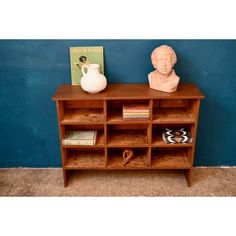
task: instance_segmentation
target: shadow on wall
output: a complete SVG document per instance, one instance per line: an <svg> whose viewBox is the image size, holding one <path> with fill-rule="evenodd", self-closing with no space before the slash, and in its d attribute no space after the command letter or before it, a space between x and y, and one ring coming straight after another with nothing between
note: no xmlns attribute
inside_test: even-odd
<svg viewBox="0 0 236 236"><path fill-rule="evenodd" d="M220 165L235 165L235 154L229 155L229 150L234 150L234 144L231 139L236 133L236 128L233 111L234 103L230 97L233 96L235 90L231 83L225 83L222 79L222 83L217 79L222 73L222 78L225 78L226 82L230 80L230 75L226 73L218 72L217 69L209 71L207 67L208 65L203 63L199 65L194 62L191 57L185 57L182 53L178 53L178 61L175 67L176 72L180 77L182 82L186 82L195 83L203 93L205 95L205 99L201 100L199 119L197 134L195 157L195 166L206 166L214 164L215 166ZM216 69L218 64L214 62ZM227 161L224 159L227 155Z"/></svg>

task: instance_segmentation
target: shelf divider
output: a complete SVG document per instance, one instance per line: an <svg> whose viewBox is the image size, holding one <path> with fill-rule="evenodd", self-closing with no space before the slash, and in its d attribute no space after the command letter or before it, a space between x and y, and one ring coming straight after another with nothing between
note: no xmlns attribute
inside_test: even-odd
<svg viewBox="0 0 236 236"><path fill-rule="evenodd" d="M150 123L148 128L149 130L148 134L149 146L147 153L147 164L150 169L151 166L151 162L152 150L151 146L152 142L153 129L152 125L153 113L153 99L150 99L149 101L149 105L150 119Z"/></svg>
<svg viewBox="0 0 236 236"><path fill-rule="evenodd" d="M103 100L103 106L104 122L105 120L104 127L104 152L105 164L105 168L107 168L108 160L108 155L107 144L108 140L106 139L108 139L107 128L107 122L108 112L107 108L108 104L107 105L107 100Z"/></svg>

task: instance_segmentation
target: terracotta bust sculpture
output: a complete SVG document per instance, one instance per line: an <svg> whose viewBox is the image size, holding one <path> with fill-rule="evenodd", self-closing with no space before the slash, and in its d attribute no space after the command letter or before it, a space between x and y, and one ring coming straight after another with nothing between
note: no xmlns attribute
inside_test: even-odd
<svg viewBox="0 0 236 236"><path fill-rule="evenodd" d="M177 59L176 54L172 48L166 45L162 45L154 50L151 55L151 60L153 65L156 70L148 74L148 76L150 88L161 91L166 92L173 92L177 90L177 88L180 78L178 77L173 69L173 67L177 61Z"/></svg>

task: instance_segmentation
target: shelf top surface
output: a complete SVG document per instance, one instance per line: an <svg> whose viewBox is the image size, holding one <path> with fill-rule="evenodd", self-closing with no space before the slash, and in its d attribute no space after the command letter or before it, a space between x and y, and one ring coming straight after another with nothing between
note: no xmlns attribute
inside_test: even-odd
<svg viewBox="0 0 236 236"><path fill-rule="evenodd" d="M203 99L204 97L203 93L192 83L183 83L179 84L177 92L169 93L159 91L149 88L149 84L108 84L107 88L103 91L95 94L88 93L82 90L81 86L75 85L62 84L57 90L55 94L53 95L52 99L56 101L59 100L101 100L124 99Z"/></svg>

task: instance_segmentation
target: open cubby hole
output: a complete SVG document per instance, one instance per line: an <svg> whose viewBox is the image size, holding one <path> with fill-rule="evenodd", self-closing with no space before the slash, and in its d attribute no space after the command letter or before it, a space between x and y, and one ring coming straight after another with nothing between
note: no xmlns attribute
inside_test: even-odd
<svg viewBox="0 0 236 236"><path fill-rule="evenodd" d="M133 124L115 124L117 125L111 124L113 125L107 125L107 131L108 145L113 146L130 146L134 145L137 146L148 145L150 141L149 139L150 125L140 124L137 125Z"/></svg>
<svg viewBox="0 0 236 236"><path fill-rule="evenodd" d="M134 169L143 168L147 168L148 166L148 148L134 148L126 147L128 148L122 147L124 148L108 148L108 163L107 167L110 168L118 169L119 168L125 169L126 168L136 168ZM122 165L124 160L123 157L123 152L128 149L131 150L132 150L134 155L133 156L128 163L123 166Z"/></svg>
<svg viewBox="0 0 236 236"><path fill-rule="evenodd" d="M169 147L176 146L183 147L188 146L192 146L193 140L192 143L188 143L184 144L180 143L176 144L166 144L163 139L162 136L162 131L166 129L164 128L173 129L179 129L183 128L187 131L188 130L192 135L192 132L194 128L195 125L193 124L153 124L152 127L152 145L162 146Z"/></svg>
<svg viewBox="0 0 236 236"><path fill-rule="evenodd" d="M63 116L61 122L62 124L77 123L75 122L82 123L91 123L91 122L95 123L104 122L104 104L102 100L84 100L80 101L76 100L78 101L64 101L63 104L64 109Z"/></svg>
<svg viewBox="0 0 236 236"><path fill-rule="evenodd" d="M97 132L96 145L94 146L87 146L90 147L103 147L105 143L104 129L104 125L96 125L90 124L92 125L68 125L64 126L64 132L63 136L69 131L87 131L96 130ZM77 146L80 147L82 146ZM65 147L67 147L66 145Z"/></svg>
<svg viewBox="0 0 236 236"><path fill-rule="evenodd" d="M190 162L191 152L191 148L186 148L188 147L182 148L167 148L169 149L158 147L152 148L151 159L151 168L170 169L187 169L191 167Z"/></svg>
<svg viewBox="0 0 236 236"><path fill-rule="evenodd" d="M149 107L150 110L149 103L150 105L150 100L146 99L138 100L134 99L132 100L113 100L107 101L107 107L108 115L107 113L108 118L107 120L111 122L119 121L123 121L123 106L126 105L144 105ZM127 119L130 120L150 120L146 118L135 118L133 119ZM126 118L125 120L127 120Z"/></svg>
<svg viewBox="0 0 236 236"><path fill-rule="evenodd" d="M89 149L81 149L83 150L77 149L67 149L65 165L66 170L67 169L76 169L80 168L84 169L99 168L104 168L105 166L105 154L104 149L99 149L97 150L93 149L87 150Z"/></svg>
<svg viewBox="0 0 236 236"><path fill-rule="evenodd" d="M154 123L194 123L195 121L194 107L194 103L195 102L190 99L174 99L176 100L170 99L163 99L157 100L159 99L154 99L153 102L153 119Z"/></svg>

